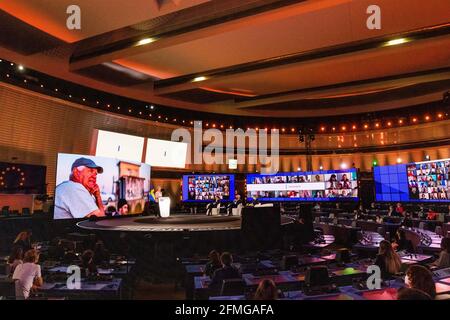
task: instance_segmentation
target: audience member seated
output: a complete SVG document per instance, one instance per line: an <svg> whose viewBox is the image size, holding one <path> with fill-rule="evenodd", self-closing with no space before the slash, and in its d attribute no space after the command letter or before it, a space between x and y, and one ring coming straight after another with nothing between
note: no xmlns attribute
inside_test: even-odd
<svg viewBox="0 0 450 320"><path fill-rule="evenodd" d="M432 265L438 268L445 268L450 267L450 238L442 238L441 243L441 251L439 255L439 257Z"/></svg>
<svg viewBox="0 0 450 320"><path fill-rule="evenodd" d="M376 218L376 223L382 224L384 222L383 217L382 217L379 215L377 215Z"/></svg>
<svg viewBox="0 0 450 320"><path fill-rule="evenodd" d="M362 218L362 214L363 214L360 210L356 210L356 208L353 213L354 215L354 220L358 220Z"/></svg>
<svg viewBox="0 0 450 320"><path fill-rule="evenodd" d="M13 246L19 246L22 248L23 252L27 252L27 251L32 249L31 243L31 239L32 233L29 229L28 231L23 231L18 234L13 244Z"/></svg>
<svg viewBox="0 0 450 320"><path fill-rule="evenodd" d="M9 270L8 274L11 276L12 276L15 270L18 265L23 263L23 250L21 246L15 246L12 251L9 257L8 258L8 262Z"/></svg>
<svg viewBox="0 0 450 320"><path fill-rule="evenodd" d="M81 260L81 264L80 266L85 273L86 277L97 274L98 273L97 268L93 260L94 256L94 252L91 250L85 250L82 255Z"/></svg>
<svg viewBox="0 0 450 320"><path fill-rule="evenodd" d="M222 267L222 265L220 261L220 257L219 253L215 250L213 250L209 253L208 258L209 256L209 261L206 263L205 268L204 274L211 277L213 276L214 272Z"/></svg>
<svg viewBox="0 0 450 320"><path fill-rule="evenodd" d="M228 252L223 252L220 258L222 265L222 267L216 270L213 275L212 280L209 286L211 289L216 290L220 288L224 279L232 279L241 277L238 270L232 266L233 259L231 254Z"/></svg>
<svg viewBox="0 0 450 320"><path fill-rule="evenodd" d="M376 258L375 265L379 266L382 274L383 279L389 278L393 275L399 272L401 268L401 260L397 253L393 249L391 244L386 240L380 242L379 250L378 254Z"/></svg>
<svg viewBox="0 0 450 320"><path fill-rule="evenodd" d="M263 279L259 284L254 297L255 300L276 300L278 297L278 290L275 283L270 279Z"/></svg>
<svg viewBox="0 0 450 320"><path fill-rule="evenodd" d="M397 296L397 300L432 300L432 298L426 293L420 290L412 288L403 287L398 290Z"/></svg>
<svg viewBox="0 0 450 320"><path fill-rule="evenodd" d="M316 203L313 208L314 211L319 212L321 211L321 207L319 203Z"/></svg>
<svg viewBox="0 0 450 320"><path fill-rule="evenodd" d="M41 273L41 267L37 263L39 259L39 255L36 250L32 249L25 252L24 263L17 265L13 274L13 280L16 280L15 286L16 288L16 299L28 299L30 295L31 291L43 285L43 281Z"/></svg>
<svg viewBox="0 0 450 320"><path fill-rule="evenodd" d="M394 242L392 244L393 248L397 251L401 251L414 252L414 248L412 243L410 240L406 239L406 235L404 230L399 228L396 233L395 236Z"/></svg>
<svg viewBox="0 0 450 320"><path fill-rule="evenodd" d="M429 210L428 208L428 214L427 212L426 220L436 220L437 218L437 213L435 212L430 208Z"/></svg>
<svg viewBox="0 0 450 320"><path fill-rule="evenodd" d="M401 203L397 203L395 210L397 216L404 216L405 209L404 208Z"/></svg>
<svg viewBox="0 0 450 320"><path fill-rule="evenodd" d="M427 216L427 211L423 205L422 204L419 208L418 214L418 218L424 220Z"/></svg>
<svg viewBox="0 0 450 320"><path fill-rule="evenodd" d="M71 264L77 263L79 262L79 258L77 254L72 250L68 250L64 255L62 263L70 265Z"/></svg>
<svg viewBox="0 0 450 320"><path fill-rule="evenodd" d="M103 241L100 240L96 242L94 249L94 254L93 261L95 265L108 264L110 259L110 254L108 250L105 247Z"/></svg>
<svg viewBox="0 0 450 320"><path fill-rule="evenodd" d="M421 265L416 264L409 267L406 273L405 280L405 285L409 288L417 289L429 295L433 300L436 295L436 290L435 283L433 279L433 276L430 270L425 267Z"/></svg>
<svg viewBox="0 0 450 320"><path fill-rule="evenodd" d="M387 215L390 216L394 216L396 215L396 211L395 211L393 206L391 205L389 205L389 207Z"/></svg>

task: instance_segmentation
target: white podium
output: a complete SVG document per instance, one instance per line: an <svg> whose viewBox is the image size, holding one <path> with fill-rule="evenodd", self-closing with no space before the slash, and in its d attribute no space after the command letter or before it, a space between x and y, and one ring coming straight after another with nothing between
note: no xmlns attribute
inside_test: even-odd
<svg viewBox="0 0 450 320"><path fill-rule="evenodd" d="M169 197L160 197L158 200L159 204L160 216L163 218L169 217L170 215L170 202L171 202Z"/></svg>

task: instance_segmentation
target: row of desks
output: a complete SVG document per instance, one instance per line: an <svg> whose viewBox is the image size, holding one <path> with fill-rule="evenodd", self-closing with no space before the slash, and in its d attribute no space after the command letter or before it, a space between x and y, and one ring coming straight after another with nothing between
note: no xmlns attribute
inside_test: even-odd
<svg viewBox="0 0 450 320"><path fill-rule="evenodd" d="M282 295L279 300L397 300L398 289L404 287L404 279L398 278L393 280L385 282L384 288L371 290L367 289L361 289L351 285L338 287L336 291L337 292L314 295L308 295L304 292L300 290L282 290ZM437 300L444 299L448 299L447 293L448 295L450 292L450 268L443 270L439 270L444 274L441 276L437 276L435 271L434 281L436 286ZM210 297L210 300L245 300L248 298L244 295L237 295L235 296L222 296Z"/></svg>

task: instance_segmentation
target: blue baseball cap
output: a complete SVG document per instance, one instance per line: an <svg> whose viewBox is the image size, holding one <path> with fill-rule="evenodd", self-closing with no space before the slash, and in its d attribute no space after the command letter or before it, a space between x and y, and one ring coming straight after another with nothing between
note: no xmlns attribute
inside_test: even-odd
<svg viewBox="0 0 450 320"><path fill-rule="evenodd" d="M85 166L89 168L96 168L98 173L103 173L103 168L100 166L96 165L96 164L93 160L86 158L83 157L81 158L76 159L72 165L71 170L72 170L77 167L81 166Z"/></svg>

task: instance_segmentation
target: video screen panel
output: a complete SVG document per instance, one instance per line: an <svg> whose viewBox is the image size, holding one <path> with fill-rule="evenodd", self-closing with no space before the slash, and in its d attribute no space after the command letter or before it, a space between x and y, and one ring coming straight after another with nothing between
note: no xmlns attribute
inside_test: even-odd
<svg viewBox="0 0 450 320"><path fill-rule="evenodd" d="M150 165L154 167L181 168L185 168L186 164L187 149L188 145L187 143L170 141L166 140L152 139L148 138L147 141L147 145L145 162Z"/></svg>
<svg viewBox="0 0 450 320"><path fill-rule="evenodd" d="M96 156L103 157L120 159L130 161L141 162L142 158L143 149L144 143L144 138L142 137L119 133L101 130L98 130L98 133L96 149Z"/></svg>
<svg viewBox="0 0 450 320"><path fill-rule="evenodd" d="M212 175L184 175L183 177L182 200L186 202L210 202L215 200L216 196L218 196L222 202L233 201L235 196L234 175L220 174L216 174Z"/></svg>
<svg viewBox="0 0 450 320"><path fill-rule="evenodd" d="M118 159L74 154L63 154L58 154L55 199L54 219L88 218L92 215L102 216L102 210L106 216L118 216L142 213L150 190L150 179L151 169L149 165L136 162L124 161Z"/></svg>
<svg viewBox="0 0 450 320"><path fill-rule="evenodd" d="M261 201L358 201L358 186L357 169L348 169L346 170L333 170L306 172L300 172L280 173L272 175L251 174L247 175L247 198L250 202L255 195Z"/></svg>
<svg viewBox="0 0 450 320"><path fill-rule="evenodd" d="M376 200L388 202L393 201L430 202L450 202L450 159L443 159L441 160L428 161L386 166L374 167L374 175Z"/></svg>

